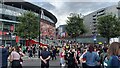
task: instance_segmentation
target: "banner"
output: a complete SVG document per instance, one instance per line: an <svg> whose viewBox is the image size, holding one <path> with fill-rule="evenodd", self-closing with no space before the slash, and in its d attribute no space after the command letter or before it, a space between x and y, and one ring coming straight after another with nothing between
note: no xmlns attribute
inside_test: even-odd
<svg viewBox="0 0 120 68"><path fill-rule="evenodd" d="M19 41L19 37L17 35L16 37L16 43L20 42Z"/></svg>

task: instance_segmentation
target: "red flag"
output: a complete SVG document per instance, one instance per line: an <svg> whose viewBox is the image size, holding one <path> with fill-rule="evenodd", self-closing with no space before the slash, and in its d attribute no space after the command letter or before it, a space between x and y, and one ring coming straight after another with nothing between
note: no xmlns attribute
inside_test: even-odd
<svg viewBox="0 0 120 68"><path fill-rule="evenodd" d="M16 43L20 42L19 41L19 37L17 35L16 37Z"/></svg>

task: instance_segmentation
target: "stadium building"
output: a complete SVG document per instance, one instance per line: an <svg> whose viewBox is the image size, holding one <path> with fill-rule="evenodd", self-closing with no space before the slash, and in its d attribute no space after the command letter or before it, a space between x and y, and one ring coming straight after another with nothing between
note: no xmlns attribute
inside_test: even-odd
<svg viewBox="0 0 120 68"><path fill-rule="evenodd" d="M37 5L30 2L24 1L25 0L20 0L20 2L14 2L15 0L10 1L8 2L4 0L0 1L0 45L15 45L16 43L16 36L12 34L14 33L16 28L16 24L21 23L17 20L18 16L19 16L23 13L27 11L31 11L35 13L35 14L39 16L40 15L42 15L40 21L40 32L41 32L40 36L43 37L45 36L54 38L56 34L55 25L57 23L57 19L52 13L41 7ZM19 38L21 40L19 41L21 44L25 44L23 43L24 39L20 38Z"/></svg>

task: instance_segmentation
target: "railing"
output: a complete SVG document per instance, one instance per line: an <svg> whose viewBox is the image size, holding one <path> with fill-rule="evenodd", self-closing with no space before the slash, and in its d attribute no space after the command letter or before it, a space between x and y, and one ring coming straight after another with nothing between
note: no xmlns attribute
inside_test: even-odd
<svg viewBox="0 0 120 68"><path fill-rule="evenodd" d="M53 45L54 46L61 46L62 45L58 40L54 39L55 40L47 39L40 39L40 42L49 46ZM38 40L39 39L35 40L38 41Z"/></svg>

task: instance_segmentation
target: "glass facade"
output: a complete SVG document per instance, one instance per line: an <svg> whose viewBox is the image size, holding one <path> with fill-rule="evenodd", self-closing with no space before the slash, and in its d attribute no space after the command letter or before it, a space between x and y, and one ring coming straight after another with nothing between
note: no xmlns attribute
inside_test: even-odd
<svg viewBox="0 0 120 68"><path fill-rule="evenodd" d="M49 17L45 16L42 18L52 23L54 23Z"/></svg>
<svg viewBox="0 0 120 68"><path fill-rule="evenodd" d="M23 13L27 11L23 9L22 9L22 5L20 10L20 8L13 7L15 6L13 4L12 6L4 5L0 4L1 8L0 6L0 14L12 16L17 17L15 16L19 16ZM44 15L43 18L44 19L52 23L53 23L55 22L48 17ZM37 13L34 14L39 15Z"/></svg>
<svg viewBox="0 0 120 68"><path fill-rule="evenodd" d="M1 11L3 12L0 12L0 14L3 14L12 16L16 16L20 15L20 13L24 12L22 10L11 6L5 5L0 4L0 6L3 6L1 7L0 7L0 11ZM2 9L3 10L1 10L1 9Z"/></svg>

